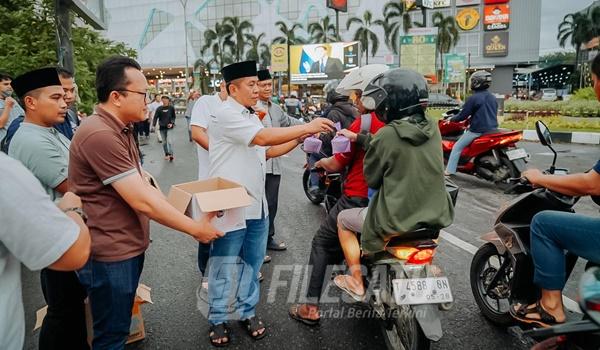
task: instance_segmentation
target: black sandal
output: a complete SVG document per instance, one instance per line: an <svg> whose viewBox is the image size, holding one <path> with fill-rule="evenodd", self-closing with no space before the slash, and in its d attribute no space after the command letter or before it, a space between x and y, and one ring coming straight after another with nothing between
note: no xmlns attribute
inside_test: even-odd
<svg viewBox="0 0 600 350"><path fill-rule="evenodd" d="M263 322L257 317L253 316L245 320L240 321L241 324L246 327L246 329L251 338L258 340L264 338L266 335L266 328ZM260 329L264 329L262 333L258 333ZM254 334L256 331L256 335Z"/></svg>
<svg viewBox="0 0 600 350"><path fill-rule="evenodd" d="M537 325L546 328L551 327L555 325L564 323L565 322L557 322L555 317L549 313L542 307L541 303L542 302L538 300L534 306L530 307L526 304L521 305L516 311L514 305L511 305L509 311L512 316L517 320L525 323ZM540 318L535 318L527 317L528 314L538 314Z"/></svg>
<svg viewBox="0 0 600 350"><path fill-rule="evenodd" d="M212 345L216 347L224 347L228 346L231 341L230 332L228 326L224 323L216 325L211 325L209 332L209 339ZM223 341L224 337L228 340ZM216 341L221 340L221 343Z"/></svg>
<svg viewBox="0 0 600 350"><path fill-rule="evenodd" d="M291 306L288 312L291 318L304 324L310 326L315 326L319 324L320 319L314 319L306 318L302 316L299 314L299 310L301 306L300 304L296 304Z"/></svg>

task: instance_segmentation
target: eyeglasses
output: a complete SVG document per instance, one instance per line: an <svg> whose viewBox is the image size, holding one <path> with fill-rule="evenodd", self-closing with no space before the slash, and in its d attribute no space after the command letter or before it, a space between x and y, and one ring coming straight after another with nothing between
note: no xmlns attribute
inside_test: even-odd
<svg viewBox="0 0 600 350"><path fill-rule="evenodd" d="M117 91L124 92L130 92L139 94L144 95L145 99L149 99L149 93L147 92L143 92L131 90L126 89L122 89Z"/></svg>

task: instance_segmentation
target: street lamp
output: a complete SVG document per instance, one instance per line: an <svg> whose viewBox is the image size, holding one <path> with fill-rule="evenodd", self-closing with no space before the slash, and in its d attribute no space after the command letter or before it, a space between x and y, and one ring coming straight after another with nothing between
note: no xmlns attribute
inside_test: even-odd
<svg viewBox="0 0 600 350"><path fill-rule="evenodd" d="M188 43L187 30L186 23L187 19L186 10L187 0L179 0L179 1L183 8L183 12L184 20L183 22L184 26L184 33L185 55L185 89L186 95L189 95L188 73L189 62L188 61Z"/></svg>

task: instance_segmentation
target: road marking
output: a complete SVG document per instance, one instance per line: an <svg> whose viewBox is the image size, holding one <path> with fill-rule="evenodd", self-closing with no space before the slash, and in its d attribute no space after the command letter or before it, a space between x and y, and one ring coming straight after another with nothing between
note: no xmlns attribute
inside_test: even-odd
<svg viewBox="0 0 600 350"><path fill-rule="evenodd" d="M442 230L440 233L440 237L459 248L463 250L468 252L473 255L477 252L478 248L475 246L465 241L446 231ZM563 303L566 308L573 312L581 313L581 310L577 302L563 295Z"/></svg>

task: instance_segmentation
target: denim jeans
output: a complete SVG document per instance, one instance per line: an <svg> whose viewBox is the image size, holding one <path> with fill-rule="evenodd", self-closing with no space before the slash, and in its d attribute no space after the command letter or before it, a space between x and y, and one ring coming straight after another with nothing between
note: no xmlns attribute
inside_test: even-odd
<svg viewBox="0 0 600 350"><path fill-rule="evenodd" d="M327 157L319 153L311 153L309 156L308 161L309 169L313 169L316 162L324 158L326 158ZM316 172L311 172L310 175L310 188L317 188L319 187L320 175Z"/></svg>
<svg viewBox="0 0 600 350"><path fill-rule="evenodd" d="M596 263L600 263L600 218L579 214L554 211L543 211L534 216L531 226L531 252L535 267L534 276L534 282L540 287L547 290L562 290L566 282L565 250L580 257Z"/></svg>
<svg viewBox="0 0 600 350"><path fill-rule="evenodd" d="M111 350L124 349L125 343L130 330L131 314L136 292L144 262L144 254L123 261L113 262L101 262L90 259L84 267L77 272L80 282L87 290L92 313L94 337L92 345L94 350Z"/></svg>
<svg viewBox="0 0 600 350"><path fill-rule="evenodd" d="M242 320L255 316L255 311L260 295L260 285L258 279L258 274L265 255L268 232L268 217L255 220L246 220L246 228L226 233L226 235L212 242L209 263L209 281L208 285L209 315L208 319L211 324L218 324L237 319Z"/></svg>
<svg viewBox="0 0 600 350"><path fill-rule="evenodd" d="M457 168L462 151L468 146L476 139L482 135L481 133L475 133L467 130L458 140L453 147L449 157L447 165L446 172L450 174L456 174Z"/></svg>
<svg viewBox="0 0 600 350"><path fill-rule="evenodd" d="M172 146L170 141L168 137L169 129L160 129L160 133L163 141L163 149L165 154L166 155L164 156L173 155Z"/></svg>

